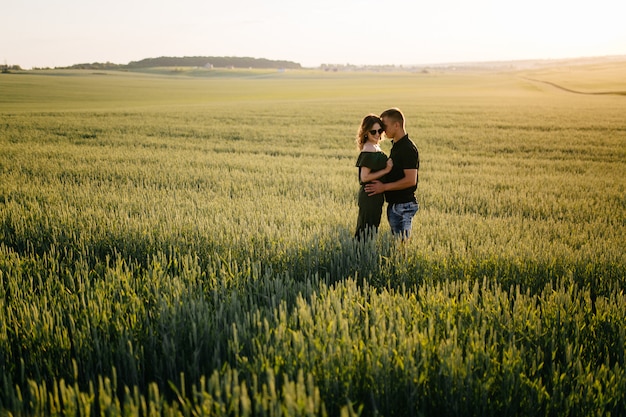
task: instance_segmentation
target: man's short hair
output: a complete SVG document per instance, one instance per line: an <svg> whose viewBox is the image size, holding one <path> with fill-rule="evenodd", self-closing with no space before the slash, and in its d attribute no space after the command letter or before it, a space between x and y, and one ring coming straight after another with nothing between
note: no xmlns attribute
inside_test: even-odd
<svg viewBox="0 0 626 417"><path fill-rule="evenodd" d="M390 108L392 109L385 110L380 116L381 119L386 118L398 122L404 127L405 121L403 113L397 108Z"/></svg>

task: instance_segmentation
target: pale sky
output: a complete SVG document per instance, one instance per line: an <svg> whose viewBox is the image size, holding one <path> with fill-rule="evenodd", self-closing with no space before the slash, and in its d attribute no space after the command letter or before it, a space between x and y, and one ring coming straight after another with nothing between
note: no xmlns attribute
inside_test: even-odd
<svg viewBox="0 0 626 417"><path fill-rule="evenodd" d="M322 64L387 65L413 65L454 62L529 59L552 59L610 55L626 55L626 3L622 0L380 0L225 0L3 0L0 10L0 64L19 65L23 68L68 66L73 64L108 61L119 64L162 56L235 56L294 61L306 67L316 67Z"/></svg>

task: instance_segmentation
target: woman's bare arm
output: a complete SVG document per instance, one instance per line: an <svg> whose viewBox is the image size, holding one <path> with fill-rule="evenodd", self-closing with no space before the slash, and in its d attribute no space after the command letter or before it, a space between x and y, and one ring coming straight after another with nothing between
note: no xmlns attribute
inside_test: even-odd
<svg viewBox="0 0 626 417"><path fill-rule="evenodd" d="M370 168L366 167L365 166L361 167L360 176L360 182L365 183L375 180L379 179L385 175L390 172L393 165L393 162L390 157L387 161L387 166L383 169L378 171L372 172Z"/></svg>

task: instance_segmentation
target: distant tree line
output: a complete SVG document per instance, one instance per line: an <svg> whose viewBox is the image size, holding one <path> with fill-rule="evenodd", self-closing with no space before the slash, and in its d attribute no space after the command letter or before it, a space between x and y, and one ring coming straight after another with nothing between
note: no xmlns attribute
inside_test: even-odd
<svg viewBox="0 0 626 417"><path fill-rule="evenodd" d="M4 64L6 65L0 65L0 71L3 73L8 73L11 71L20 71L22 70L20 66L18 65L8 65Z"/></svg>
<svg viewBox="0 0 626 417"><path fill-rule="evenodd" d="M301 65L295 62L279 60L270 60L262 58L240 57L160 57L158 58L148 58L138 61L133 61L125 65L116 64L108 62L104 63L90 63L76 64L65 68L74 69L106 70L135 69L157 67L186 67L241 68L270 69L300 69Z"/></svg>
<svg viewBox="0 0 626 417"><path fill-rule="evenodd" d="M117 70L126 68L126 65L115 64L110 62L103 63L96 62L92 63L85 63L77 64L67 67L63 67L59 69L78 69L99 70Z"/></svg>
<svg viewBox="0 0 626 417"><path fill-rule="evenodd" d="M205 57L200 56L196 57L170 57L148 58L138 61L131 62L126 66L129 68L165 67L174 67L178 66L185 67L206 67L226 68L230 67L241 68L278 69L280 68L291 69L300 69L301 65L295 62L279 60L270 60L262 58L242 57Z"/></svg>

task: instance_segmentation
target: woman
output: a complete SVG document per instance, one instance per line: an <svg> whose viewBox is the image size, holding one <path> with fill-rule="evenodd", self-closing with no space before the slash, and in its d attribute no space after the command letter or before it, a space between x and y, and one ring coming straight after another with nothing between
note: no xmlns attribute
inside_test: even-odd
<svg viewBox="0 0 626 417"><path fill-rule="evenodd" d="M374 180L378 180L391 171L393 163L380 149L379 144L384 129L382 121L379 117L373 114L368 114L362 121L357 133L356 142L360 152L356 164L358 168L360 187L358 198L359 211L355 236L357 239L372 234L377 231L381 220L382 211L382 207L384 203L384 194L380 194L372 196L368 196L364 188L367 183Z"/></svg>

